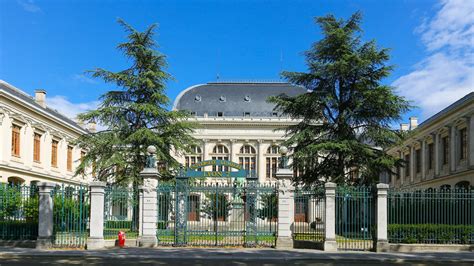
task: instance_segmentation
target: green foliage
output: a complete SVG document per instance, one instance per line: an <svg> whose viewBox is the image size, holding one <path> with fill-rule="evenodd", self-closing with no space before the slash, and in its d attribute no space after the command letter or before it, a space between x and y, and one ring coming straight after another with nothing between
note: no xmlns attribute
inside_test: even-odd
<svg viewBox="0 0 474 266"><path fill-rule="evenodd" d="M391 243L405 243L409 244L418 243L451 244L453 243L468 244L474 243L474 225L457 225L435 224L388 224L388 238Z"/></svg>
<svg viewBox="0 0 474 266"><path fill-rule="evenodd" d="M269 194L263 194L260 196L261 204L262 207L257 210L257 217L261 218L262 219L267 219L272 220L277 218L278 216L278 199L276 193L271 193Z"/></svg>
<svg viewBox="0 0 474 266"><path fill-rule="evenodd" d="M112 176L117 183L141 183L139 173L144 167L146 160L146 148L150 145L154 145L157 149L157 160L167 166L161 169L163 178L172 176L170 169L177 169L178 163L169 152L173 150L179 152L187 150L194 140L190 135L194 125L186 120L188 113L181 111L168 111L170 100L165 94L166 84L172 77L164 70L167 66L165 56L156 50L157 45L153 38L156 25L152 25L143 32L137 31L120 19L118 23L126 29L128 41L116 46L131 63L130 67L124 70L115 72L99 68L88 72L94 77L116 86L117 90L109 91L100 97L101 102L96 110L92 110L80 115L79 119L86 122L95 122L107 129L101 131L84 135L78 141L79 146L87 152L77 170L76 175L87 173L92 167L96 179L106 181Z"/></svg>
<svg viewBox="0 0 474 266"><path fill-rule="evenodd" d="M81 202L75 197L69 197L65 194L58 194L53 197L53 202L54 206L53 211L54 226L56 231L60 231L67 230L73 228L80 228L79 224L83 223L84 225L89 220L90 206L89 201L85 201Z"/></svg>
<svg viewBox="0 0 474 266"><path fill-rule="evenodd" d="M379 49L374 41L362 42L360 34L361 13L355 13L346 21L338 19L331 15L316 18L316 23L320 26L324 37L313 45L310 50L305 53L308 72L284 72L283 76L292 83L303 86L309 91L294 97L283 95L272 97L268 100L276 104L276 109L295 119L300 119L299 124L287 127L288 140L284 144L292 149L293 168L302 169L297 181L302 181L307 184L319 184L328 178L337 183L351 183L350 175L359 174L362 178L354 180L361 183L370 183L375 182L381 171L391 171L392 167L404 163L400 159L387 155L384 149L396 143L401 137L400 133L391 129L391 124L401 119L401 114L409 110L410 104L402 97L396 95L393 88L382 84L382 80L390 75L393 67L386 64L389 59L388 49Z"/></svg>
<svg viewBox="0 0 474 266"><path fill-rule="evenodd" d="M227 218L230 214L232 207L231 203L224 193L207 193L201 211L206 214L210 218L216 220L222 218L227 221Z"/></svg>
<svg viewBox="0 0 474 266"><path fill-rule="evenodd" d="M38 220L0 220L0 240L36 240L38 233Z"/></svg>

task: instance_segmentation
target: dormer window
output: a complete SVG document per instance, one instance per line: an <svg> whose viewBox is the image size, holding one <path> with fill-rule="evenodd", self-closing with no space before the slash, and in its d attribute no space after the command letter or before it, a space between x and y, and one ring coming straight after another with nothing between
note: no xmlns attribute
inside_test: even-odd
<svg viewBox="0 0 474 266"><path fill-rule="evenodd" d="M273 112L272 115L272 117L277 117L278 115L278 113L277 112Z"/></svg>
<svg viewBox="0 0 474 266"><path fill-rule="evenodd" d="M196 112L190 112L191 117L192 116L196 116Z"/></svg>
<svg viewBox="0 0 474 266"><path fill-rule="evenodd" d="M196 95L194 100L197 102L201 102L201 98L202 99L200 95Z"/></svg>
<svg viewBox="0 0 474 266"><path fill-rule="evenodd" d="M222 102L226 102L226 97L222 95L221 97L220 95L219 101Z"/></svg>
<svg viewBox="0 0 474 266"><path fill-rule="evenodd" d="M251 100L250 96L246 95L244 98L245 103L246 102L250 102Z"/></svg>
<svg viewBox="0 0 474 266"><path fill-rule="evenodd" d="M217 112L217 117L223 117L223 112Z"/></svg>
<svg viewBox="0 0 474 266"><path fill-rule="evenodd" d="M250 117L250 112L244 112L244 117Z"/></svg>

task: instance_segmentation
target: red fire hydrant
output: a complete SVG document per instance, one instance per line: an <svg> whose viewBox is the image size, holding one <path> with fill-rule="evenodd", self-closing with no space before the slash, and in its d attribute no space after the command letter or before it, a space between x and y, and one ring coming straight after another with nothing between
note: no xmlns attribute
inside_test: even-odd
<svg viewBox="0 0 474 266"><path fill-rule="evenodd" d="M118 236L118 246L122 248L125 246L125 242L126 238L125 232L121 231L119 231Z"/></svg>

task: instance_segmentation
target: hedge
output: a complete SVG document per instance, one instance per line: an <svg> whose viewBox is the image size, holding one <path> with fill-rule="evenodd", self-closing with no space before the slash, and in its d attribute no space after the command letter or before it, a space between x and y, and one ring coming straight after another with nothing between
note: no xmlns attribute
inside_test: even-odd
<svg viewBox="0 0 474 266"><path fill-rule="evenodd" d="M13 220L11 221L0 221L0 240L35 240L38 235L38 221L25 221Z"/></svg>
<svg viewBox="0 0 474 266"><path fill-rule="evenodd" d="M390 243L409 243L407 244L420 243L445 244L474 244L474 225L457 225L435 224L388 224L388 238Z"/></svg>

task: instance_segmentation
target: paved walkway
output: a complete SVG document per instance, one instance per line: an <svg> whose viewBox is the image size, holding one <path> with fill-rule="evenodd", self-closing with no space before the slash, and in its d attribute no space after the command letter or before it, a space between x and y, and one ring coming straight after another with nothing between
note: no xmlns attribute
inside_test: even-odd
<svg viewBox="0 0 474 266"><path fill-rule="evenodd" d="M220 264L226 261L273 262L277 264L300 261L322 262L331 263L329 262L347 263L358 262L362 264L366 262L380 264L409 263L448 264L474 265L474 252L458 252L454 253L432 252L408 253L385 253L363 252L337 252L333 253L314 250L303 249L281 250L272 249L200 248L125 248L123 249L115 248L100 250L41 250L22 248L4 247L0 247L0 265L7 264L10 262L20 262L22 258L34 258L38 263L41 259L52 258L65 258L70 259L93 258L100 259L103 261L114 260L121 261L133 261L137 259L141 260L172 261L176 262L181 260L193 262L200 261L208 261L212 264Z"/></svg>

